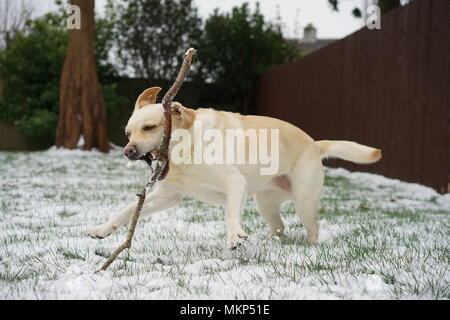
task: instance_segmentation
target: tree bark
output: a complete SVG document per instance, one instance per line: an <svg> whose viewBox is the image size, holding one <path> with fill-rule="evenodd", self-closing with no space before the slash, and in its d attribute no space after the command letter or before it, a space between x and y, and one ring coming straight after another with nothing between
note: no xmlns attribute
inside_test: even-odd
<svg viewBox="0 0 450 320"><path fill-rule="evenodd" d="M95 31L94 8L94 0L71 0L71 4L79 6L81 13L81 29L70 29L67 52L60 80L60 93L59 116L56 134L55 146L71 149L76 149L81 135L85 138L83 148L88 150L96 148L103 152L108 152L110 147L107 135L106 114L103 97L96 70L95 51Z"/></svg>

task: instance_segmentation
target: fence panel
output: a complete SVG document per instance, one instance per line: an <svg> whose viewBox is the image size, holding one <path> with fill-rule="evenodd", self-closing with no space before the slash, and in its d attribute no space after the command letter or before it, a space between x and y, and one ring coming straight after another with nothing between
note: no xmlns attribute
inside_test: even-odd
<svg viewBox="0 0 450 320"><path fill-rule="evenodd" d="M382 16L381 30L370 30L366 28L298 60L270 70L260 77L256 98L256 105L259 114L280 118L296 125L316 139L352 140L383 149L383 159L377 164L366 166L356 165L339 160L329 160L325 163L330 166L340 166L353 170L373 172L407 181L421 183L432 187L440 192L447 192L450 172L450 0L415 0L410 4L394 10Z"/></svg>

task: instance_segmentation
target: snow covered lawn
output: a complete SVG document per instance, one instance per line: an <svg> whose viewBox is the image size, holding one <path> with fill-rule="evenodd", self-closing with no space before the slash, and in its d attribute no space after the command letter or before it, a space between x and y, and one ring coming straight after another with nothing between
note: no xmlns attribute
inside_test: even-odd
<svg viewBox="0 0 450 320"><path fill-rule="evenodd" d="M320 215L321 232L318 246L307 246L305 233L290 203L283 205L283 216L288 229L282 238L268 239L266 226L255 209L253 201L248 201L243 217L244 226L250 236L245 246L234 252L227 251L222 208L187 198L183 204L140 221L131 251L123 253L106 272L92 274L125 237L127 229L123 228L105 240L90 239L86 234L87 227L104 222L124 206L137 200L135 195L149 175L145 166L128 167L118 151L105 155L95 152L49 150L44 152L16 153L0 152L1 205L0 224L0 299L314 299L450 299L449 242L450 194L440 195L430 188L364 173L351 173L342 169L327 169L326 186L322 197Z"/></svg>

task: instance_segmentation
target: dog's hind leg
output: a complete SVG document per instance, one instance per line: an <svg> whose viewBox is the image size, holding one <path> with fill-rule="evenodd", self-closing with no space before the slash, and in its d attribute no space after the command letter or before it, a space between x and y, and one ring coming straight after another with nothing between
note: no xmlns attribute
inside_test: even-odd
<svg viewBox="0 0 450 320"><path fill-rule="evenodd" d="M270 232L270 236L281 235L284 231L284 225L280 213L280 206L283 202L291 199L292 197L290 191L283 190L277 187L273 187L273 188L265 190L260 191L255 194L256 208L261 215L265 222L268 224Z"/></svg>
<svg viewBox="0 0 450 320"><path fill-rule="evenodd" d="M158 212L169 208L175 205L181 201L181 195L161 185L158 185L153 192L147 195L144 204L140 213L140 217L144 217L150 214ZM120 212L108 221L100 226L94 227L88 230L88 234L93 238L100 239L107 237L114 231L120 227L129 223L134 215L136 208L136 204L132 204Z"/></svg>
<svg viewBox="0 0 450 320"><path fill-rule="evenodd" d="M290 175L292 186L292 195L295 209L300 219L307 231L307 237L310 244L316 243L318 239L319 227L317 220L320 196L324 180L324 172L319 152L317 148L312 146L305 151L296 162Z"/></svg>

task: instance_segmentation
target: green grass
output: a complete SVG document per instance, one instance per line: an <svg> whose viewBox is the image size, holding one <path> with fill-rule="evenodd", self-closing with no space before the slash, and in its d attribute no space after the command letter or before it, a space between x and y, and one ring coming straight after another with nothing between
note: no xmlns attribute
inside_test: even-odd
<svg viewBox="0 0 450 320"><path fill-rule="evenodd" d="M244 245L234 252L227 251L223 209L188 197L178 206L140 221L130 250L122 253L106 272L94 274L109 255L126 238L127 228L121 228L109 238L100 241L87 238L86 231L89 226L101 224L129 203L136 201L136 193L149 174L144 167L128 167L116 151L108 155L87 152L62 153L50 151L23 153L0 152L0 177L2 181L0 200L0 299L36 298L41 299L206 299L314 299L318 298L355 299L450 299L449 245L450 225L448 196L441 196L425 188L385 179L367 174L353 174L340 170L328 170L319 215L321 230L318 244L314 246L307 244L305 231L290 202L283 204L281 210L286 227L285 235L269 239L267 227L256 210L253 200L248 201L242 213L243 226L250 236Z"/></svg>

